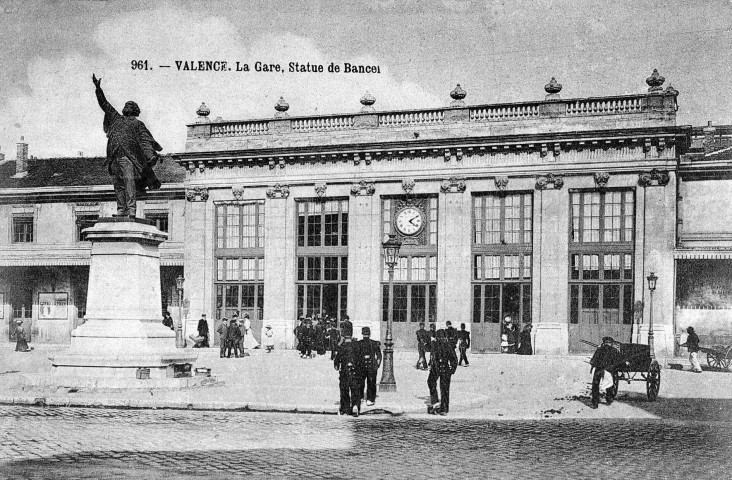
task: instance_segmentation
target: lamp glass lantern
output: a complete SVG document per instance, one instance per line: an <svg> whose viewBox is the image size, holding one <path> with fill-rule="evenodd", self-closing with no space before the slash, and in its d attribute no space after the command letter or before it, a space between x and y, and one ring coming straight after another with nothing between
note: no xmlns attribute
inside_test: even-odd
<svg viewBox="0 0 732 480"><path fill-rule="evenodd" d="M401 247L403 243L393 234L389 234L387 240L382 243L382 245L384 252L384 256L386 265L390 268L394 268L394 267L398 261L398 254Z"/></svg>
<svg viewBox="0 0 732 480"><path fill-rule="evenodd" d="M653 272L650 273L647 278L649 290L652 292L656 289L656 283L658 279L658 278Z"/></svg>

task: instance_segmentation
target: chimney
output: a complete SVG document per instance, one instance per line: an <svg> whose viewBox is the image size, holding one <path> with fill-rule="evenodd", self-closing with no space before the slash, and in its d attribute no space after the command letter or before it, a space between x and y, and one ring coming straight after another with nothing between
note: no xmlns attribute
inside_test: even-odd
<svg viewBox="0 0 732 480"><path fill-rule="evenodd" d="M716 130L714 126L712 125L712 121L709 121L707 126L703 128L704 139L703 140L703 146L705 154L711 153L714 149L715 145L715 141L714 137Z"/></svg>
<svg viewBox="0 0 732 480"><path fill-rule="evenodd" d="M83 151L78 151L78 155L79 157L83 157L84 156Z"/></svg>
<svg viewBox="0 0 732 480"><path fill-rule="evenodd" d="M27 170L28 156L28 144L24 140L23 135L20 140L17 144L16 167L16 174L23 172Z"/></svg>

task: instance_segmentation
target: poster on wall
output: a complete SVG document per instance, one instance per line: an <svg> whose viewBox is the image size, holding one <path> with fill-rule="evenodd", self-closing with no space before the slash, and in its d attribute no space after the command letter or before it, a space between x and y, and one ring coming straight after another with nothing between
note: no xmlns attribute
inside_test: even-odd
<svg viewBox="0 0 732 480"><path fill-rule="evenodd" d="M68 293L39 293L39 319L67 319Z"/></svg>

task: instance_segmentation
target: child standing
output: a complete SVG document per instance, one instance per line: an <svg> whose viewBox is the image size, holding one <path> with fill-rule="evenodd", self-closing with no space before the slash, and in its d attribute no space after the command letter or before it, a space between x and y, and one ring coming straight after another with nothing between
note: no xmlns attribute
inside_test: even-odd
<svg viewBox="0 0 732 480"><path fill-rule="evenodd" d="M267 353L270 353L274 348L274 344L273 333L271 325L267 324L265 328L264 337L264 342L266 349Z"/></svg>

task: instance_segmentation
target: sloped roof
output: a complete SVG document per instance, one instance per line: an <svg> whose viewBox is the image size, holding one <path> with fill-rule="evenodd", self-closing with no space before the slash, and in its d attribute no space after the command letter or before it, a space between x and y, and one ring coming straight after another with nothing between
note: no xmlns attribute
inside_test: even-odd
<svg viewBox="0 0 732 480"><path fill-rule="evenodd" d="M65 186L109 185L113 182L105 166L103 157L73 157L67 158L33 159L28 161L28 174L20 178L14 178L16 161L7 161L0 165L0 188L23 188ZM154 167L155 172L162 184L181 183L185 180L185 169L171 159L167 159Z"/></svg>

